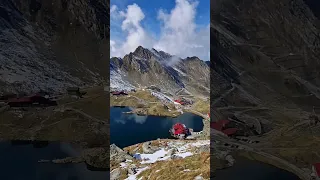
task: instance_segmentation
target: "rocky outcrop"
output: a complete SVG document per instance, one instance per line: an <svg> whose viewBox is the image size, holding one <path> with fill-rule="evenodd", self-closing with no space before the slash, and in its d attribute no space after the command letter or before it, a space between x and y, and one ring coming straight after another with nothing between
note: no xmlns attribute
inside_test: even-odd
<svg viewBox="0 0 320 180"><path fill-rule="evenodd" d="M151 145L151 142L146 142L142 144L142 147L143 153L150 154L154 153L156 151L160 149L156 147Z"/></svg>
<svg viewBox="0 0 320 180"><path fill-rule="evenodd" d="M121 175L121 169L119 168L117 168L113 170L110 172L110 180L119 180Z"/></svg>
<svg viewBox="0 0 320 180"><path fill-rule="evenodd" d="M110 146L110 163L111 161L117 164L119 164L119 163L124 161L128 159L131 160L134 158L127 153L118 147L114 144L113 144L111 145Z"/></svg>
<svg viewBox="0 0 320 180"><path fill-rule="evenodd" d="M93 167L103 168L108 169L109 167L109 150L106 148L102 148L102 147L100 148L95 148L85 149L82 153L82 157L87 164Z"/></svg>

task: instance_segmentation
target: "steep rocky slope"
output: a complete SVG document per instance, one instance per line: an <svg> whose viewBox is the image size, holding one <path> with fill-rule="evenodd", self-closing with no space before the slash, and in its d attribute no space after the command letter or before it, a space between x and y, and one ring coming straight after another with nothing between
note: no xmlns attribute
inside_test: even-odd
<svg viewBox="0 0 320 180"><path fill-rule="evenodd" d="M86 95L80 100L62 95L57 98L57 106L47 107L34 107L12 108L1 102L0 115L0 140L27 140L56 141L74 143L83 148L83 154L80 160L98 168L107 168L109 157L108 144L109 146L109 115L107 110L109 95L100 84L109 82L109 5L104 3L109 1L93 0L0 0L0 95L7 93L33 93L42 90L52 93L66 92L66 88L70 86L86 87Z"/></svg>
<svg viewBox="0 0 320 180"><path fill-rule="evenodd" d="M137 87L149 86L154 85L168 92L173 93L183 88L195 95L204 95L208 96L210 91L209 89L210 79L209 77L210 73L208 64L197 57L188 57L184 59L171 55L162 51L158 51L154 49L147 49L139 46L135 51L126 55L122 58L111 58L110 63L111 83L111 87L123 86L128 87L132 86Z"/></svg>
<svg viewBox="0 0 320 180"><path fill-rule="evenodd" d="M319 59L320 51L319 21L303 0L272 0L268 1L258 0L229 0L225 1L217 0L211 4L211 69L211 94L212 98L211 102L212 114L218 118L232 117L248 123L258 120L262 125L262 135L263 143L260 148L266 148L264 151L277 156L301 168L310 168L310 164L320 161L320 156L316 155L319 147L317 138L320 134L319 125L313 124L313 106L315 106L315 113L320 112L316 109L320 104L320 80L319 71L320 63ZM309 150L302 149L308 146Z"/></svg>
<svg viewBox="0 0 320 180"><path fill-rule="evenodd" d="M0 93L13 92L34 92L40 90L44 90L53 92L62 90L69 86L91 86L108 80L109 75L108 68L109 53L108 49L109 39L108 29L109 17L108 5L104 4L105 1L93 0L88 1L82 0L73 0L69 1L61 0L2 0L0 3L0 64Z"/></svg>

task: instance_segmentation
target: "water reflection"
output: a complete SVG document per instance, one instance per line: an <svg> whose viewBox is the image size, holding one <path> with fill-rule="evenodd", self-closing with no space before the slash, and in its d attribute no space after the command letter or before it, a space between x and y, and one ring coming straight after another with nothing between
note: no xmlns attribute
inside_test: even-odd
<svg viewBox="0 0 320 180"><path fill-rule="evenodd" d="M147 118L147 116L139 116L135 114L130 114L132 115L123 114L123 112L120 116L120 118L115 119L115 122L123 124L126 124L128 120L129 121L134 121L135 123L142 124L146 122Z"/></svg>
<svg viewBox="0 0 320 180"><path fill-rule="evenodd" d="M127 112L131 110L128 108L124 108L112 107L110 111L111 116L110 123L110 129L111 143L114 143L121 148L138 143L156 139L159 138L171 138L169 133L169 129L177 122L184 123L187 127L192 128L196 131L202 131L203 127L202 117L189 113L185 113L176 118L165 117L151 116L139 116L135 114L125 114L122 112Z"/></svg>

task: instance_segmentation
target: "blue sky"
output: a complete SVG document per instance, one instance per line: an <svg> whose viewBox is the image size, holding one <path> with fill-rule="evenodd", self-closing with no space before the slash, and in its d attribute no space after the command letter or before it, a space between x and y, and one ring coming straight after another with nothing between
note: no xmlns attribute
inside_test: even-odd
<svg viewBox="0 0 320 180"><path fill-rule="evenodd" d="M210 40L210 32L209 28L210 20L210 0L201 0L197 1L193 0L164 0L158 1L136 0L110 0L110 14L111 18L110 23L110 34L111 38L110 42L111 46L111 56L121 56L133 51L139 45L148 48L153 48L167 52L184 58L188 56L197 56L204 60L209 60Z"/></svg>

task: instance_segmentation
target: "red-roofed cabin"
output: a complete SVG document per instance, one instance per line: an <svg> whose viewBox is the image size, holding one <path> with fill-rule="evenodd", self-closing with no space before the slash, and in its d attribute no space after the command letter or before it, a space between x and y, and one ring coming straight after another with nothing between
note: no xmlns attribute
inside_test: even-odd
<svg viewBox="0 0 320 180"><path fill-rule="evenodd" d="M222 132L228 136L230 136L235 135L238 130L237 128L229 128L222 131Z"/></svg>
<svg viewBox="0 0 320 180"><path fill-rule="evenodd" d="M30 106L34 104L49 105L57 105L57 103L55 101L51 101L48 99L38 94L36 94L34 95L25 97L9 99L8 104L11 107L15 107Z"/></svg>
<svg viewBox="0 0 320 180"><path fill-rule="evenodd" d="M173 100L177 103L180 103L178 104L184 105L185 103L179 99L177 100Z"/></svg>
<svg viewBox="0 0 320 180"><path fill-rule="evenodd" d="M217 122L211 122L210 124L211 128L218 130L218 131L222 131L223 128L229 123L231 122L228 120L220 120Z"/></svg>
<svg viewBox="0 0 320 180"><path fill-rule="evenodd" d="M190 131L185 125L180 123L176 123L169 131L173 137L178 138L184 138L189 135L190 135Z"/></svg>
<svg viewBox="0 0 320 180"><path fill-rule="evenodd" d="M185 134L186 128L182 125L184 124L178 123L173 126L174 131L174 135L183 134Z"/></svg>
<svg viewBox="0 0 320 180"><path fill-rule="evenodd" d="M313 164L312 168L314 175L315 173L316 179L316 180L320 180L320 163L315 163L316 164Z"/></svg>
<svg viewBox="0 0 320 180"><path fill-rule="evenodd" d="M115 91L111 93L113 94L111 95L129 95L123 91Z"/></svg>

